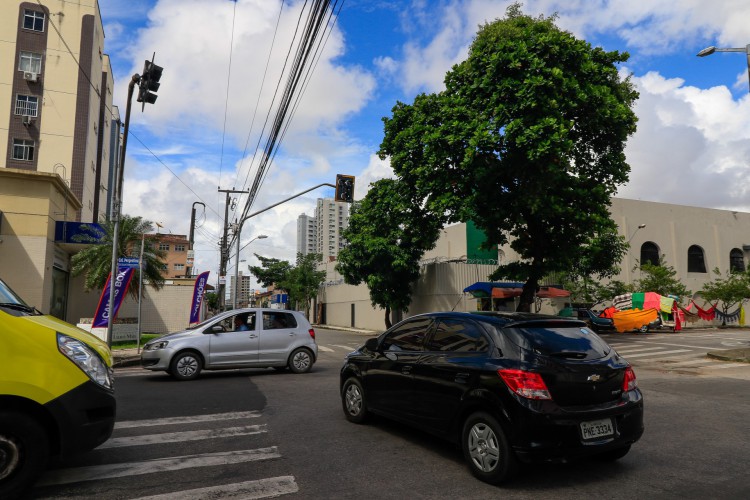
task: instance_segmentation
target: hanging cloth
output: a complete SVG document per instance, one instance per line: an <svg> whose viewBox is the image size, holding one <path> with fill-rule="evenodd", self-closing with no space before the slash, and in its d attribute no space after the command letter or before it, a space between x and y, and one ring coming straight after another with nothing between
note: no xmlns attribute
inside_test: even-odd
<svg viewBox="0 0 750 500"><path fill-rule="evenodd" d="M618 332L623 332L631 330L638 330L643 326L649 324L657 319L657 312L654 308L649 310L632 310L616 312L613 316L613 320L615 327Z"/></svg>
<svg viewBox="0 0 750 500"><path fill-rule="evenodd" d="M644 299L644 304L643 309L660 309L661 295L655 292L646 292Z"/></svg>
<svg viewBox="0 0 750 500"><path fill-rule="evenodd" d="M734 311L729 313L725 313L719 310L715 310L716 320L720 320L724 323L725 322L738 322L740 318L740 307Z"/></svg>
<svg viewBox="0 0 750 500"><path fill-rule="evenodd" d="M632 293L632 298L631 296L632 304L632 309L636 309L643 310L644 308L644 304L645 294L641 292L635 292L637 293Z"/></svg>
<svg viewBox="0 0 750 500"><path fill-rule="evenodd" d="M675 301L673 304L673 313L675 321L674 331L676 332L682 330L682 327L685 322L685 316L682 310L678 306Z"/></svg>
<svg viewBox="0 0 750 500"><path fill-rule="evenodd" d="M619 296L615 296L612 301L614 306L618 311L622 311L632 309L632 293L627 293Z"/></svg>
<svg viewBox="0 0 750 500"><path fill-rule="evenodd" d="M739 324L740 326L744 326L745 324L745 311L744 306L741 305L740 308L740 317Z"/></svg>
<svg viewBox="0 0 750 500"><path fill-rule="evenodd" d="M716 315L716 309L714 304L709 309L705 310L699 306L693 301L692 303L694 304L697 310L697 313L700 318L706 321L711 321L715 319Z"/></svg>
<svg viewBox="0 0 750 500"><path fill-rule="evenodd" d="M661 296L660 299L660 310L663 312L670 313L672 312L675 301L673 298L665 296Z"/></svg>

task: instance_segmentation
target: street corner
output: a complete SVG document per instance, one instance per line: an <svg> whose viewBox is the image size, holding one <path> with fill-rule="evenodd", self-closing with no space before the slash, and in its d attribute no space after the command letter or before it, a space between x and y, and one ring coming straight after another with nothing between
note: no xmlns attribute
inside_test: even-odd
<svg viewBox="0 0 750 500"><path fill-rule="evenodd" d="M737 349L733 349L718 351L712 351L707 353L707 357L713 359L725 361L738 362L750 363L750 348L739 348Z"/></svg>

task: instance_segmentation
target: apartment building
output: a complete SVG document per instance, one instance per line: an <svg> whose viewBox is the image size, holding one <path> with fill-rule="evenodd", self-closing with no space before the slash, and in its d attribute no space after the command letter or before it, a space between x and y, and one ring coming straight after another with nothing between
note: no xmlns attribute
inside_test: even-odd
<svg viewBox="0 0 750 500"><path fill-rule="evenodd" d="M162 274L165 279L178 278L186 277L188 257L189 241L186 235L172 234L150 234L145 237L151 240L154 247L167 253L162 269Z"/></svg>
<svg viewBox="0 0 750 500"><path fill-rule="evenodd" d="M339 251L344 246L345 242L341 235L344 229L348 227L349 213L349 204L344 202L337 202L332 198L327 198L323 199L318 199L315 212L316 235L317 241L315 247L315 252L322 254L324 262L332 261L336 259Z"/></svg>
<svg viewBox="0 0 750 500"><path fill-rule="evenodd" d="M317 238L317 226L315 218L305 214L301 214L297 220L297 242L296 246L298 255L299 254L305 255L316 252Z"/></svg>
<svg viewBox="0 0 750 500"><path fill-rule="evenodd" d="M3 0L0 4L0 103L0 175L0 276L40 310L65 318L68 298L70 256L83 247L70 238L79 232L81 224L96 223L110 215L112 177L120 146L119 116L112 104L113 78L109 57L104 52L104 30L97 0L47 0L31 1Z"/></svg>

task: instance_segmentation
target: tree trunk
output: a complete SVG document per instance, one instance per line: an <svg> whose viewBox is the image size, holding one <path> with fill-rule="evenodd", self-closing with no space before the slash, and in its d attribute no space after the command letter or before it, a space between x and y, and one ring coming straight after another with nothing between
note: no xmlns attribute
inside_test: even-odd
<svg viewBox="0 0 750 500"><path fill-rule="evenodd" d="M385 321L386 329L390 328L392 326L391 319L391 310L389 306L385 306Z"/></svg>
<svg viewBox="0 0 750 500"><path fill-rule="evenodd" d="M516 310L519 312L531 312L531 307L534 302L534 298L536 289L539 281L535 278L529 278L524 285L518 306Z"/></svg>

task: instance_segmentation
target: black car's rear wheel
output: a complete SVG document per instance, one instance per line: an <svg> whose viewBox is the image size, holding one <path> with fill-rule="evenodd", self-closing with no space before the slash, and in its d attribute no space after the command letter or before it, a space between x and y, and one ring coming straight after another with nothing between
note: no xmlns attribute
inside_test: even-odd
<svg viewBox="0 0 750 500"><path fill-rule="evenodd" d="M514 475L518 466L517 459L510 446L506 436L502 428L495 418L484 412L478 412L471 415L465 422L463 428L461 446L469 467L473 475L481 480L491 484L498 484L508 479Z"/></svg>
<svg viewBox="0 0 750 500"><path fill-rule="evenodd" d="M362 423L368 418L369 414L367 407L364 391L360 382L355 378L349 378L344 384L342 391L342 404L345 415L348 420L355 423Z"/></svg>

